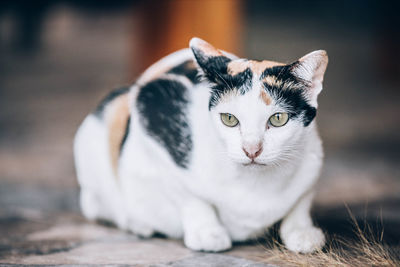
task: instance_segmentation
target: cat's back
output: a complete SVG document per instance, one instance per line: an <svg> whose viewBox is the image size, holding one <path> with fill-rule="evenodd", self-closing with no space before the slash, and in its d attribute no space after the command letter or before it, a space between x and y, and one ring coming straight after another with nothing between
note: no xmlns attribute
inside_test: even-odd
<svg viewBox="0 0 400 267"><path fill-rule="evenodd" d="M182 49L163 58L152 65L141 75L133 85L116 89L112 91L103 99L92 113L88 115L81 125L76 137L75 144L76 150L88 151L94 148L86 148L91 140L100 139L107 154L115 173L116 172L123 147L129 135L129 126L132 120L139 122L139 126L144 129L146 133L153 137L165 147L179 165L184 165L185 157L176 147L180 147L184 150L190 149L191 141L188 132L188 122L185 114L190 100L190 90L196 84L200 83L198 76L198 71L194 61L193 55L190 49Z"/></svg>
<svg viewBox="0 0 400 267"><path fill-rule="evenodd" d="M115 117L122 116L121 112L113 116L110 107L115 107L116 109L125 110L124 113L129 113L130 105L137 103L135 101L142 91L156 83L167 79L172 80L176 79L180 81L187 80L195 84L199 83L198 75L198 71L194 61L193 55L189 49L182 49L161 59L152 65L142 73L133 85L118 88L111 91L101 101L94 111L89 115L94 115L100 120L105 122L110 116ZM168 86L168 84L163 84L162 82L157 86L162 87Z"/></svg>
<svg viewBox="0 0 400 267"><path fill-rule="evenodd" d="M125 120L129 119L130 112L133 106L144 104L143 101L156 101L152 103L147 102L146 104L166 105L165 98L179 98L184 93L185 89L189 89L194 85L200 83L198 76L198 71L194 61L193 55L189 49L182 49L163 58L152 65L142 73L133 85L125 87L118 88L110 92L99 104L95 110L91 115L96 116L100 121L107 122L107 120L123 119ZM151 99L143 99L150 91L153 95Z"/></svg>
<svg viewBox="0 0 400 267"><path fill-rule="evenodd" d="M177 78L180 76L186 78L194 83L198 83L198 72L197 67L195 63L193 54L190 49L183 49L166 56L155 63L148 68L141 74L136 83L139 87L144 85L154 80L161 78L166 75L174 76L174 74Z"/></svg>
<svg viewBox="0 0 400 267"><path fill-rule="evenodd" d="M190 154L193 145L192 130L190 126L190 107L193 103L194 98L193 93L197 85L201 83L197 67L194 61L193 55L189 49L185 49L174 53L160 60L143 73L132 90L132 109L131 113L134 117L132 123L132 127L142 132L159 146L163 150L167 151L170 159L179 167L184 168L188 166Z"/></svg>

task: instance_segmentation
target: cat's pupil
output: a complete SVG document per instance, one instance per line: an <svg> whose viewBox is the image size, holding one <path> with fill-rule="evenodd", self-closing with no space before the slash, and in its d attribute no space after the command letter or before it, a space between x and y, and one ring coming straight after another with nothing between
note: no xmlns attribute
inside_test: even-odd
<svg viewBox="0 0 400 267"><path fill-rule="evenodd" d="M281 115L280 114L276 114L276 120L280 121L279 120L281 119Z"/></svg>
<svg viewBox="0 0 400 267"><path fill-rule="evenodd" d="M232 117L229 113L228 118L229 122L230 121Z"/></svg>

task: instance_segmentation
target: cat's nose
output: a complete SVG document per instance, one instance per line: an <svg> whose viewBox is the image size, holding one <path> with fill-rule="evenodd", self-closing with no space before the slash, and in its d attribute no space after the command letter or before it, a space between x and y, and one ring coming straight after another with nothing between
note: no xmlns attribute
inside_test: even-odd
<svg viewBox="0 0 400 267"><path fill-rule="evenodd" d="M262 144L263 143L257 143L259 144L247 145L242 147L243 150L247 157L248 157L253 160L260 155L263 149Z"/></svg>

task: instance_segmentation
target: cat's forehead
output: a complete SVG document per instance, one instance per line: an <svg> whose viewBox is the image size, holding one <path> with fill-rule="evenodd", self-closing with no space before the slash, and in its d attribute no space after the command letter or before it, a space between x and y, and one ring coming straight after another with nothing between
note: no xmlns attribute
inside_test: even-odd
<svg viewBox="0 0 400 267"><path fill-rule="evenodd" d="M243 58L230 61L227 65L227 74L231 76L235 76L237 77L250 71L252 75L245 76L252 81L247 81L248 85L248 90L239 94L237 92L228 94L226 96L223 100L230 101L236 98L243 98L244 94L248 98L253 98L263 101L261 102L268 106L271 105L273 101L271 96L265 89L264 85L271 86L277 85L277 81L276 76L268 71L276 67L286 66L286 64L274 61L266 60L260 60L242 59ZM253 77L257 79L253 81ZM250 91L251 93L247 93Z"/></svg>
<svg viewBox="0 0 400 267"><path fill-rule="evenodd" d="M237 90L232 90L222 95L220 99L221 109L232 108L232 112L239 110L241 110L254 116L256 113L253 111L265 112L266 108L268 109L275 109L276 102L266 90L262 87L261 83L257 82L258 84L257 86L253 82L252 89L248 91L244 94Z"/></svg>
<svg viewBox="0 0 400 267"><path fill-rule="evenodd" d="M268 93L265 86L269 87L278 85L276 74L275 71L281 72L287 65L279 62L267 60L254 60L241 58L230 60L226 65L226 75L224 80L227 84L232 86L223 87L222 91L218 91L217 99L218 97L220 101L231 101L235 99L241 99L245 98L261 100L266 106L271 105L273 101L269 91Z"/></svg>
<svg viewBox="0 0 400 267"><path fill-rule="evenodd" d="M247 69L248 69L253 73L258 76L262 76L261 75L266 69L278 66L282 66L286 64L278 62L266 60L259 61L257 60L239 59L235 59L237 60L232 60L227 66L227 70L228 74L234 76L245 71Z"/></svg>

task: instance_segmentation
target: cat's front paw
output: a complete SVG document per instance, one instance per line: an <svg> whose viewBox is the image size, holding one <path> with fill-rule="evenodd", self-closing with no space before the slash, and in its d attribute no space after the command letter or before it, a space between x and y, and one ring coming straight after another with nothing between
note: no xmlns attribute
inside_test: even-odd
<svg viewBox="0 0 400 267"><path fill-rule="evenodd" d="M294 229L282 237L283 241L288 249L295 252L304 253L310 253L323 247L325 243L325 237L321 229L314 227L309 227L307 228Z"/></svg>
<svg viewBox="0 0 400 267"><path fill-rule="evenodd" d="M154 231L151 227L147 226L146 225L136 221L130 221L128 226L128 230L139 237L144 238L149 238L154 235Z"/></svg>
<svg viewBox="0 0 400 267"><path fill-rule="evenodd" d="M199 251L216 252L228 250L232 247L232 243L230 238L227 232L223 227L219 226L209 226L187 232L184 237L184 242L187 247L193 250Z"/></svg>

